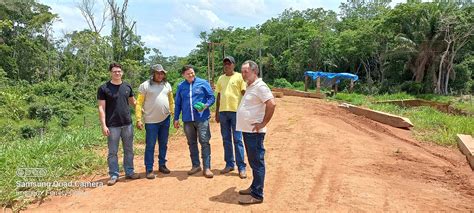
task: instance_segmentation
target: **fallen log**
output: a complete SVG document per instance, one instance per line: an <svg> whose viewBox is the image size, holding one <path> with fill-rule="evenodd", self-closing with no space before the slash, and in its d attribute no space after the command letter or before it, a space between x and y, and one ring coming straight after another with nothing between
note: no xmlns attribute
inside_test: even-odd
<svg viewBox="0 0 474 213"><path fill-rule="evenodd" d="M474 140L471 135L457 134L457 136L458 146L461 152L465 155L467 160L470 165L471 169L474 170Z"/></svg>
<svg viewBox="0 0 474 213"><path fill-rule="evenodd" d="M292 90L284 88L273 88L272 91L275 92L281 92L286 96L291 96L304 97L315 98L324 99L326 96L324 94L320 93L313 93L301 91L296 90Z"/></svg>
<svg viewBox="0 0 474 213"><path fill-rule="evenodd" d="M272 92L273 96L277 98L283 98L284 94L283 92Z"/></svg>
<svg viewBox="0 0 474 213"><path fill-rule="evenodd" d="M368 109L360 107L345 103L338 105L343 108L344 108L357 115L360 115L376 121L382 123L399 128L406 128L413 127L413 125L409 119L407 118L402 117L383 112Z"/></svg>

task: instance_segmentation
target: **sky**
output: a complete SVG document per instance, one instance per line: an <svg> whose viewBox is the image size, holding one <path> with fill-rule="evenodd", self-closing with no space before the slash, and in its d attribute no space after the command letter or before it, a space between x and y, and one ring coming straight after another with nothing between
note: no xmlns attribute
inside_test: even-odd
<svg viewBox="0 0 474 213"><path fill-rule="evenodd" d="M199 36L200 32L205 31L210 32L212 28L243 27L247 28L261 24L273 17L278 17L285 9L304 10L308 8L322 8L339 12L339 5L346 0L129 0L127 14L129 20L136 21L136 33L140 35L146 46L150 48L158 48L164 56L186 56L193 50L200 41ZM53 13L58 14L60 19L53 24L54 35L59 38L66 33L89 28L86 22L77 6L81 0L39 0L40 3L50 6ZM94 8L96 20L100 22L104 5L103 0L97 0ZM105 28L101 31L101 35L109 35L111 22L107 19ZM404 0L393 0L392 5L402 2ZM123 0L117 0L120 7Z"/></svg>

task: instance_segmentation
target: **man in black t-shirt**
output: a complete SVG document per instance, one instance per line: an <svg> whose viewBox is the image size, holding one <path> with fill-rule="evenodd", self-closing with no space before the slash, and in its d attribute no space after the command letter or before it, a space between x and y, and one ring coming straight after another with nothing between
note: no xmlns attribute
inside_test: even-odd
<svg viewBox="0 0 474 213"><path fill-rule="evenodd" d="M130 84L122 81L123 72L119 63L112 63L109 67L109 71L111 76L111 80L100 86L97 93L99 116L103 135L108 137L108 155L107 159L108 163L110 179L107 183L109 186L113 185L117 182L119 175L118 156L117 156L120 138L122 139L124 156L123 165L125 172L126 179L138 179L139 175L134 173L133 158L133 129L130 111L130 105L135 106L136 101Z"/></svg>

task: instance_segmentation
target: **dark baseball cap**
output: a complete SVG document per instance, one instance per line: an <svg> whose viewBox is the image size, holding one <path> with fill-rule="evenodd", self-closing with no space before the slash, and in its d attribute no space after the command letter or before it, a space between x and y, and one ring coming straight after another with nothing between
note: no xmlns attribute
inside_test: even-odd
<svg viewBox="0 0 474 213"><path fill-rule="evenodd" d="M227 56L223 59L223 63L224 62L227 60L231 62L233 64L235 64L235 59L231 56Z"/></svg>

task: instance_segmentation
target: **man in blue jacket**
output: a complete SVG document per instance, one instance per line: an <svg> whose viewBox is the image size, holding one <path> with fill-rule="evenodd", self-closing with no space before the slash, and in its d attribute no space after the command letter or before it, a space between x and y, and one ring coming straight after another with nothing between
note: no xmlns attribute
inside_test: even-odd
<svg viewBox="0 0 474 213"><path fill-rule="evenodd" d="M203 173L205 177L212 178L213 174L210 169L210 153L211 153L209 141L211 137L209 122L210 116L210 112L209 108L215 101L214 94L210 85L206 80L196 77L193 67L191 65L187 65L182 68L181 73L185 80L179 84L176 92L175 103L174 126L177 130L180 126L179 117L182 112L182 120L184 124L184 130L188 143L192 165L192 169L188 171L188 175L192 175L200 171L201 171L197 141L199 138L199 142L201 145L201 155L204 170Z"/></svg>

